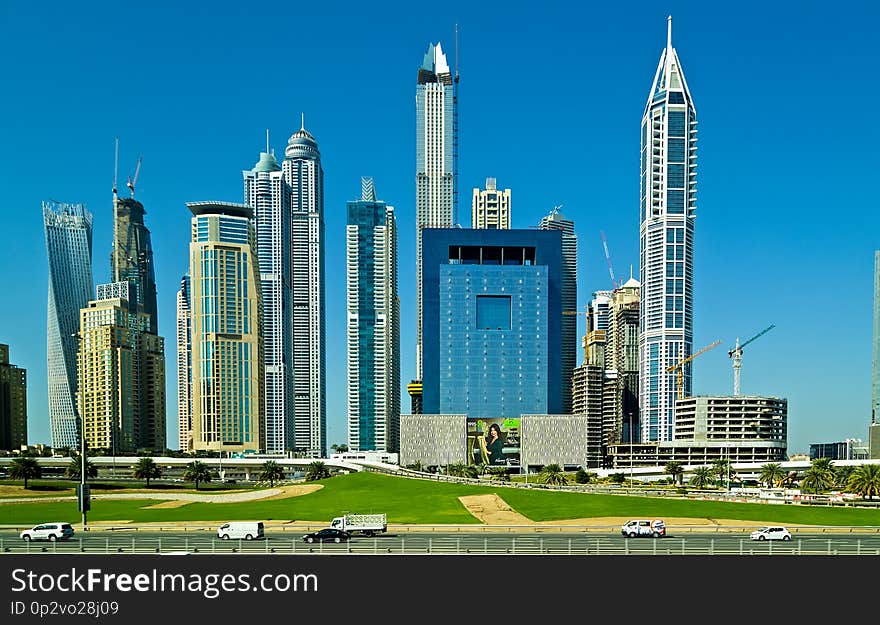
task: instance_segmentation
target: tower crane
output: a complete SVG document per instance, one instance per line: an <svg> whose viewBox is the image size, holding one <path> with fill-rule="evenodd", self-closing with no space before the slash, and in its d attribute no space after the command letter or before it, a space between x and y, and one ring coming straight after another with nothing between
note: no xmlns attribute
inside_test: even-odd
<svg viewBox="0 0 880 625"><path fill-rule="evenodd" d="M131 198L134 198L135 194L135 188L142 162L142 156L139 156L136 168L133 177L129 177L127 184L127 186L130 190Z"/></svg>
<svg viewBox="0 0 880 625"><path fill-rule="evenodd" d="M728 356L733 359L734 381L734 396L740 396L741 369L743 348L747 345L773 329L776 325L772 324L771 325L744 342L741 345L737 336L735 347L728 351Z"/></svg>
<svg viewBox="0 0 880 625"><path fill-rule="evenodd" d="M611 259L604 231L600 231L602 241L605 255L613 288L616 289L620 286L615 276Z"/></svg>
<svg viewBox="0 0 880 625"><path fill-rule="evenodd" d="M713 343L705 347L688 357L681 360L678 364L667 367L666 372L671 373L678 371L677 379L678 399L683 399L684 370L684 366L702 354L718 346L722 341L718 340Z"/></svg>

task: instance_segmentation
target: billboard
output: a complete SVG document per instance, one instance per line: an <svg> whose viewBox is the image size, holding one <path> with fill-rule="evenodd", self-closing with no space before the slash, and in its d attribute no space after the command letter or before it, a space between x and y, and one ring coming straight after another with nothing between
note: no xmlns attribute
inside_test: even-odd
<svg viewBox="0 0 880 625"><path fill-rule="evenodd" d="M467 462L472 465L511 466L520 466L520 418L467 418Z"/></svg>

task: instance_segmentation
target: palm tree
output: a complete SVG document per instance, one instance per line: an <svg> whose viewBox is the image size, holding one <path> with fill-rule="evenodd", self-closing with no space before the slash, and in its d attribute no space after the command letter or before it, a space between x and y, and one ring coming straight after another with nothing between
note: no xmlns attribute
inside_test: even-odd
<svg viewBox="0 0 880 625"><path fill-rule="evenodd" d="M337 453L344 453L348 451L349 449L347 445L348 444L333 444L332 446L331 444L331 449Z"/></svg>
<svg viewBox="0 0 880 625"><path fill-rule="evenodd" d="M672 477L674 483L679 483L680 485L684 472L683 465L679 462L675 461L670 461L664 466L664 471Z"/></svg>
<svg viewBox="0 0 880 625"><path fill-rule="evenodd" d="M285 474L283 469L276 461L270 460L264 463L262 467L262 472L260 475L260 481L270 481L270 487L274 486L274 481L283 481Z"/></svg>
<svg viewBox="0 0 880 625"><path fill-rule="evenodd" d="M852 474L849 479L848 486L849 491L871 499L876 495L880 495L880 465L874 464L866 464L858 467Z"/></svg>
<svg viewBox="0 0 880 625"><path fill-rule="evenodd" d="M82 459L81 458L71 458L70 462L65 469L65 476L72 479L80 479L81 475ZM86 473L87 478L95 478L98 474L98 468L87 458L85 459Z"/></svg>
<svg viewBox="0 0 880 625"><path fill-rule="evenodd" d="M200 482L210 482L212 478L209 467L204 463L200 461L194 461L186 465L183 477L185 481L195 482L196 491L197 489L198 491Z"/></svg>
<svg viewBox="0 0 880 625"><path fill-rule="evenodd" d="M560 465L554 463L543 466L538 478L539 481L545 484L552 485L567 485L568 479Z"/></svg>
<svg viewBox="0 0 880 625"><path fill-rule="evenodd" d="M816 460L810 466L804 473L801 483L801 490L811 493L819 493L831 489L835 483L835 476L833 470L829 468L825 463L817 464Z"/></svg>
<svg viewBox="0 0 880 625"><path fill-rule="evenodd" d="M10 466L9 474L10 478L17 480L22 479L24 482L24 489L28 489L28 480L41 477L41 468L35 458L29 457L21 457L13 460Z"/></svg>
<svg viewBox="0 0 880 625"><path fill-rule="evenodd" d="M146 481L146 487L149 488L151 478L152 479L158 479L161 475L161 469L151 457L143 457L138 460L134 467L133 477L138 480L142 479Z"/></svg>
<svg viewBox="0 0 880 625"><path fill-rule="evenodd" d="M777 484L781 484L786 475L780 463L768 463L761 466L758 480L769 488Z"/></svg>
<svg viewBox="0 0 880 625"><path fill-rule="evenodd" d="M308 465L307 471L305 477L305 481L314 481L324 479L331 477L331 472L324 462L320 461L314 461Z"/></svg>
<svg viewBox="0 0 880 625"><path fill-rule="evenodd" d="M848 487L850 478L854 474L856 467L849 465L843 466L836 467L834 471L836 484L837 487L844 488Z"/></svg>
<svg viewBox="0 0 880 625"><path fill-rule="evenodd" d="M712 468L706 466L702 467L699 467L695 469L691 478L690 483L698 489L702 489L711 482L715 472Z"/></svg>
<svg viewBox="0 0 880 625"><path fill-rule="evenodd" d="M729 477L732 472L731 467L731 462L727 459L718 459L713 462L711 470L712 472L717 478L719 485L723 485L725 481L729 481Z"/></svg>

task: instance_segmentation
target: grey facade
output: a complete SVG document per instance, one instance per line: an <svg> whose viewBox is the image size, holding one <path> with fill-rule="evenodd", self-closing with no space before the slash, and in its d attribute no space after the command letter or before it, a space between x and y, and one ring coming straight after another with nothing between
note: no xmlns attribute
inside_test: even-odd
<svg viewBox="0 0 880 625"><path fill-rule="evenodd" d="M441 466L466 462L467 434L466 415L411 414L400 416L400 465L405 466L419 462L424 466Z"/></svg>
<svg viewBox="0 0 880 625"><path fill-rule="evenodd" d="M523 415L521 419L521 465L528 467L541 466L554 463L564 466L596 466L596 455L600 448L590 438L589 418L582 415Z"/></svg>

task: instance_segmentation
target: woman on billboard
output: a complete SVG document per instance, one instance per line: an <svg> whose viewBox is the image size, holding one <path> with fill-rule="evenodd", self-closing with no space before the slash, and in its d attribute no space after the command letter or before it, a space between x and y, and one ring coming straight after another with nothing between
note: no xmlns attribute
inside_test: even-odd
<svg viewBox="0 0 880 625"><path fill-rule="evenodd" d="M489 464L496 464L500 463L504 460L503 451L503 442L499 425L493 422L489 427L485 441Z"/></svg>

